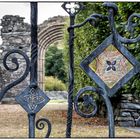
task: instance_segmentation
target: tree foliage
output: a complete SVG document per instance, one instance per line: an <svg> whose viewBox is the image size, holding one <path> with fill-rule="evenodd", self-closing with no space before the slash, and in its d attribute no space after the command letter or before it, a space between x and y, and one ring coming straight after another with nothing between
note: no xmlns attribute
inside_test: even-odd
<svg viewBox="0 0 140 140"><path fill-rule="evenodd" d="M101 44L104 39L108 37L111 33L108 21L100 21L98 25L99 26L95 28L89 24L88 23L84 26L75 30L75 40L74 44L75 69L75 94L81 88L87 86L95 86L95 84L85 73L79 66L80 62L94 50L97 46ZM118 13L115 18L116 23L116 27L119 33L123 36L131 38L130 37L130 33L126 31L126 26L128 17L133 13L140 13L139 6L140 8L140 3L134 2L119 2L115 4L117 4L119 9ZM92 2L94 3L89 2L85 2L84 5L85 9L80 12L77 16L76 20L76 24L83 22L89 16L94 13L98 13L102 14L107 15L107 8L103 7L102 3L97 2L99 3ZM117 92L121 93L139 93L140 89L140 75L138 74L128 82L122 89ZM124 46L131 52L139 61L140 59L140 46L138 42L137 44L127 45ZM138 36L138 34L140 34L139 26L135 28L135 33L134 37ZM139 22L138 18L134 18L134 22Z"/></svg>
<svg viewBox="0 0 140 140"><path fill-rule="evenodd" d="M55 46L50 46L47 51L45 55L45 76L53 76L58 78L58 79L63 81L64 82L66 81L66 77L65 66L63 56L63 50L61 49L59 49Z"/></svg>

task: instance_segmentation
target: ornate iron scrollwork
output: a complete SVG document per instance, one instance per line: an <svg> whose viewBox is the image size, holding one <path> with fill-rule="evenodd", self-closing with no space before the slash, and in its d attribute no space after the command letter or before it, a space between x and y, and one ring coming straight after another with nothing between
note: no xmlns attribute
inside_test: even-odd
<svg viewBox="0 0 140 140"><path fill-rule="evenodd" d="M30 87L28 87L20 94L16 96L16 100L29 114L36 113L41 110L42 106L43 108L45 104L46 105L49 101L50 100L42 90L38 87L33 88L29 86Z"/></svg>
<svg viewBox="0 0 140 140"><path fill-rule="evenodd" d="M109 137L113 137L115 136L114 129L114 123L113 112L109 97L114 95L118 90L120 88L136 74L140 71L140 64L132 55L123 45L124 44L129 44L136 43L140 40L140 36L130 39L121 36L118 32L115 26L115 21L113 17L117 15L118 9L117 5L115 3L107 2L106 2L102 5L108 8L108 15L96 14L94 14L90 16L81 23L80 24L72 25L68 28L69 32L75 28L79 28L83 26L87 23L89 23L93 26L95 27L97 26L99 21L103 21L105 20L109 21L109 24L111 32L110 36L105 39L93 52L82 61L80 65L81 67L90 78L95 81L99 88L96 89L92 87L86 87L79 90L75 98L74 105L76 111L80 116L88 118L88 117L92 117L96 114L97 108L93 98L90 94L86 95L85 94L84 92L88 91L92 91L100 95L104 100L107 107L108 115L109 119L110 117L109 124ZM127 29L132 33L137 25L137 24L132 22L133 17L140 18L140 14L134 13L128 18ZM93 108L91 112L86 112L79 108L83 106L87 107L87 111L89 107L89 106L93 106ZM82 100L83 104L82 102L81 104L79 99L81 95L84 95ZM100 65L96 65L99 64L96 60L96 58L98 58L97 60L100 61ZM115 75L119 75L118 78L114 78ZM111 74L113 75L111 80Z"/></svg>
<svg viewBox="0 0 140 140"><path fill-rule="evenodd" d="M74 30L73 27L70 31L69 29L69 79L68 96L68 105L67 118L67 122L66 137L69 138L71 137L72 122L73 106L73 97L74 81L74 47L73 49L74 43ZM70 3L72 2L64 2L62 6L63 9L69 14L70 18L70 26L73 26L75 21L75 17L78 12L83 9L83 7L81 3L74 2L76 3L72 4L74 7L73 6L71 10ZM69 7L66 6L68 5Z"/></svg>
<svg viewBox="0 0 140 140"><path fill-rule="evenodd" d="M90 87L90 86L80 89L74 100L74 106L77 113L81 116L87 118L92 117L96 114L97 110L97 106L93 96L90 94L86 94L87 91L91 91L101 96L104 101L107 108L108 115L109 121L109 137L114 137L114 120L112 106L109 97L115 94L117 90L123 86L129 79L140 71L140 64L128 51L122 44L129 44L136 43L140 40L140 36L133 38L129 39L121 36L116 29L115 24L114 16L117 15L118 7L113 3L107 2L102 5L108 8L108 15L96 14L91 15L80 24L74 25L76 15L79 11L83 9L83 4L75 2L65 2L62 6L65 11L69 14L70 18L70 27L68 28L69 34L69 53L70 61L69 82L70 80L68 91L68 111L66 137L71 137L72 120L73 104L74 77L74 29L79 28L83 26L87 23L90 23L92 26L97 27L100 21L108 20L110 26L111 32L110 36L105 39L101 45L82 61L80 65L82 69L86 72L89 77L96 82L99 87L98 88ZM0 92L0 102L7 91L21 82L27 77L30 71L30 85L20 94L16 96L16 100L25 110L28 114L29 120L29 137L34 139L35 135L35 123L37 129L42 130L45 128L45 122L48 126L46 137L49 137L51 132L51 124L49 120L45 118L40 119L35 122L35 117L36 113L40 111L40 109L48 103L49 99L41 89L39 89L37 81L37 56L38 52L37 29L37 2L31 2L31 61L25 53L20 50L11 50L5 55L3 60L3 64L6 69L11 72L17 71L19 68L19 63L17 57L12 57L11 61L16 67L9 67L7 64L7 60L9 56L15 53L19 54L25 59L26 67L24 72L22 76L15 81L9 84L4 88ZM115 72L116 75L120 66L119 62L124 61L128 65L129 69L125 71L124 75L119 79L115 79L114 83L108 83L103 76L101 76L98 70L95 70L93 62L96 57L102 57L103 53L109 51L107 50L111 48L118 54L116 58L111 59L108 57L105 59L101 58L102 63L104 66L104 72L108 73ZM134 29L138 24L132 22L133 17L140 18L140 14L134 13L128 19L127 27L128 31L133 33Z"/></svg>
<svg viewBox="0 0 140 140"><path fill-rule="evenodd" d="M75 98L74 103L75 111L81 116L85 118L89 118L94 116L96 114L97 110L97 105L93 97L93 95L85 93L89 90L90 92L90 86L89 88L87 87L85 88L83 88L79 90ZM96 91L93 87L94 92L96 92Z"/></svg>
<svg viewBox="0 0 140 140"><path fill-rule="evenodd" d="M46 118L42 118L36 121L36 128L39 130L43 130L45 128L45 124L49 125L48 126L48 130L46 135L45 138L48 138L50 136L51 130L51 125L50 121Z"/></svg>
<svg viewBox="0 0 140 140"><path fill-rule="evenodd" d="M24 72L21 77L20 77L16 80L13 82L9 84L4 88L0 91L0 101L1 101L7 91L21 82L25 79L26 79L26 78L28 75L30 67L30 62L29 58L25 53L20 50L17 50L13 49L15 50L10 50L10 51L6 53L3 59L3 64L6 69L11 72L17 71L19 69L19 65L18 60L16 57L13 57L11 60L13 64L14 62L15 66L14 68L10 68L7 64L7 60L9 56L13 54L17 54L21 55L24 59L26 64L26 68Z"/></svg>
<svg viewBox="0 0 140 140"><path fill-rule="evenodd" d="M101 96L106 106L107 110L108 114L107 112L108 117L109 129L109 137L114 137L114 131L115 133L114 126L114 119L112 106L109 98L106 92L106 91L101 88L95 88L90 86L86 86L88 87L85 87L79 90L75 98L74 103L75 110L81 117L88 118L92 117L96 114L97 110L97 106L95 100L94 100L92 95L88 93L88 94L85 92L89 91L93 92L98 95ZM84 95L83 98L82 103L83 101L83 106L85 107L84 111L82 108L81 110L82 104L78 103L81 102L80 96L83 95ZM87 111L86 109L87 106Z"/></svg>
<svg viewBox="0 0 140 140"><path fill-rule="evenodd" d="M23 75L13 82L9 84L4 88L0 91L0 102L7 91L21 82L28 76L28 75L30 71L30 85L23 91L18 95L16 96L16 100L25 110L28 114L29 122L29 136L30 138L34 138L35 136L35 119L36 113L40 111L42 107L44 107L48 102L50 100L42 90L38 87L37 78L37 59L38 49L37 44L38 46L37 35L37 2L31 2L31 61L30 59L26 54L26 53L19 50L13 49L15 50L11 50L7 53L6 54L3 59L3 64L6 69L11 72L17 71L19 68L19 64L18 60L15 56L11 58L11 62L15 65L11 67L8 65L7 64L7 60L10 55L16 54L20 55L24 58L26 66L25 70L23 74ZM48 130L46 136L47 138L50 134L51 130L51 126L50 122L46 119L42 118L44 119L39 119L36 123L36 127L39 129L43 129L42 125L43 126L44 126L42 122L46 122L48 125Z"/></svg>

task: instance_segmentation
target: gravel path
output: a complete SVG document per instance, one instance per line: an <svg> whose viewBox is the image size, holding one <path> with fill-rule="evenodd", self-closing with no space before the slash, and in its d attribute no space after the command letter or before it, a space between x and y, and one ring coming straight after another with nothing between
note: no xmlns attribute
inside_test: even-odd
<svg viewBox="0 0 140 140"><path fill-rule="evenodd" d="M4 104L0 105L0 138L27 138L28 134L28 115L20 105L9 105ZM77 138L82 137L84 138L88 136L89 137L100 137L98 138L104 137L108 137L108 126L106 125L106 121L108 121L104 118L94 117L95 118L86 119L79 116L74 112L73 116L73 120L72 135L74 138L79 137ZM67 115L67 104L65 103L48 103L36 116L36 121L40 118L47 118L51 122L52 126L51 138L60 138L60 137L64 138L65 136L66 127L67 121L66 119ZM135 137L140 138L140 133L137 133L133 131L128 130L124 128L118 127L116 127L116 137L134 138ZM38 132L40 131L36 130L36 136L39 137L44 137L46 133L46 131Z"/></svg>

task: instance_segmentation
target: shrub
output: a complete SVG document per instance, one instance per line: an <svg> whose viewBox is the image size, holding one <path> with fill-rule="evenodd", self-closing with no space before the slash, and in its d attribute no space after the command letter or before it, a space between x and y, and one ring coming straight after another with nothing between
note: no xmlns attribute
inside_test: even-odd
<svg viewBox="0 0 140 140"><path fill-rule="evenodd" d="M67 80L67 75L65 69L66 69L65 66L63 56L63 49L58 49L57 46L53 45L55 46L51 45L53 46L50 46L46 52L45 57L45 76L52 76L56 77L60 80L61 80L65 83Z"/></svg>
<svg viewBox="0 0 140 140"><path fill-rule="evenodd" d="M62 81L57 79L58 78L51 76L47 76L49 77L45 77L45 91L63 91L67 90L66 86Z"/></svg>

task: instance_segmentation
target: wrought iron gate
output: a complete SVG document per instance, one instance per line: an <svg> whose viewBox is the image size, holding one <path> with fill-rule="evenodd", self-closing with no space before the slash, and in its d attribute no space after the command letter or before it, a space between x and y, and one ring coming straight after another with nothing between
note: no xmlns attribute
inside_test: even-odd
<svg viewBox="0 0 140 140"><path fill-rule="evenodd" d="M81 116L87 118L92 117L96 114L97 110L97 106L93 98L90 94L86 94L86 91L91 91L101 96L106 104L109 124L109 137L115 137L114 123L114 119L112 107L110 100L110 97L114 95L118 89L122 87L128 80L140 71L140 64L130 53L122 44L131 44L140 41L140 37L132 39L128 39L121 36L117 31L115 25L114 17L118 11L118 7L113 3L107 2L103 4L108 10L108 15L97 14L93 14L80 24L75 25L75 17L78 12L84 8L81 3L64 2L62 6L69 15L70 19L70 27L68 28L69 36L69 77L68 100L67 125L66 128L66 136L67 138L71 137L72 122L73 106L74 104L75 111ZM37 78L37 63L38 51L37 28L37 12L38 14L37 2L31 2L31 61L28 56L20 50L12 50L7 53L4 57L3 62L4 66L7 70L12 72L16 71L19 67L19 63L16 57L12 58L12 62L17 66L15 68L11 68L6 64L7 59L11 54L15 53L19 54L25 58L26 64L26 68L24 74L17 80L9 84L3 89L0 92L0 102L4 96L9 89L23 81L27 76L30 72L30 83L28 87L18 95L16 96L16 100L25 110L28 114L29 124L29 138L35 138L35 126L39 129L43 129L44 123L45 121L48 125L48 129L46 137L49 137L51 130L51 122L46 118L39 119L35 122L36 113L40 111L42 107L46 105L50 100L43 91L39 88ZM81 62L80 66L93 81L95 81L99 88L88 86L83 88L79 90L76 96L73 101L74 77L74 29L79 28L83 26L89 22L92 26L96 27L99 21L109 21L109 26L111 30L110 36L105 39L94 51ZM125 61L127 66L129 64L129 70L127 71L112 83L111 84L102 77L98 70L94 68L94 62L99 63L95 58L100 58L102 62L101 68L107 73L119 73L120 71L119 67L121 67L119 61ZM133 28L137 25L132 22L132 19L135 17L140 18L140 14L133 13L128 20L128 30L133 32ZM79 100L82 96L83 100L83 105L87 110L83 112L80 107ZM117 54L113 59L109 56L103 57L105 53L109 53L115 52ZM112 52L108 50L111 48Z"/></svg>

